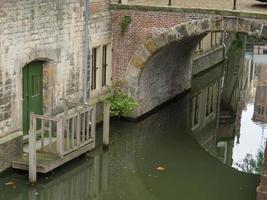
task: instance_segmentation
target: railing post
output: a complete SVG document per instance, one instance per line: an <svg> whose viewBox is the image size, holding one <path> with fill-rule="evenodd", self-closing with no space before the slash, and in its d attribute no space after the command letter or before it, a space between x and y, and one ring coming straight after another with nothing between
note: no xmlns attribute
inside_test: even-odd
<svg viewBox="0 0 267 200"><path fill-rule="evenodd" d="M63 118L62 119L61 117L57 123L57 152L60 156L61 158L63 157L64 149L64 135L63 137L64 132L63 128L64 128L63 122Z"/></svg>
<svg viewBox="0 0 267 200"><path fill-rule="evenodd" d="M91 124L92 122L91 127L91 129L92 133L91 131L92 135L92 137L95 141L96 127L96 104L93 108L92 113L92 119Z"/></svg>
<svg viewBox="0 0 267 200"><path fill-rule="evenodd" d="M169 0L168 5L169 6L173 5L172 4L171 0Z"/></svg>
<svg viewBox="0 0 267 200"><path fill-rule="evenodd" d="M31 112L30 115L30 122L29 139L29 180L31 183L35 183L37 179L36 161L36 118L34 117L34 113Z"/></svg>
<svg viewBox="0 0 267 200"><path fill-rule="evenodd" d="M109 134L110 118L110 103L108 101L104 101L103 118L103 144L104 146L108 146L109 144Z"/></svg>

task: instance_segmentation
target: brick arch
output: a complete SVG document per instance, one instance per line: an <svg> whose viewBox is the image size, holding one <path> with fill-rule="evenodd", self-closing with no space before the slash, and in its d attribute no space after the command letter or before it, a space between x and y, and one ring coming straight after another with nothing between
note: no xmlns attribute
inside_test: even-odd
<svg viewBox="0 0 267 200"><path fill-rule="evenodd" d="M203 19L195 20L185 23L180 24L176 26L169 28L159 34L154 34L151 36L146 38L142 44L134 53L128 65L126 73L126 79L128 84L129 94L138 101L138 92L140 81L141 75L150 59L160 51L160 50L174 42L178 42L184 39L205 34L211 32L239 32L244 33L258 37L267 38L267 34L266 31L267 27L267 23L263 21L257 21L250 19L235 17L227 17L217 16ZM138 110L134 117L138 116L140 114Z"/></svg>

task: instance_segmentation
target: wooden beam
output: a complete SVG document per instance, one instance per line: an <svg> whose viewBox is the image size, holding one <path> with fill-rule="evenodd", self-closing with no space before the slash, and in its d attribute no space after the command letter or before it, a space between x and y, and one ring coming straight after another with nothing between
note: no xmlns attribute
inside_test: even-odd
<svg viewBox="0 0 267 200"><path fill-rule="evenodd" d="M36 120L34 116L34 113L31 112L30 115L30 122L29 139L29 180L31 183L35 183L37 179L36 162Z"/></svg>
<svg viewBox="0 0 267 200"><path fill-rule="evenodd" d="M103 118L103 144L104 146L108 146L109 144L109 136L110 120L110 103L108 101L104 101Z"/></svg>

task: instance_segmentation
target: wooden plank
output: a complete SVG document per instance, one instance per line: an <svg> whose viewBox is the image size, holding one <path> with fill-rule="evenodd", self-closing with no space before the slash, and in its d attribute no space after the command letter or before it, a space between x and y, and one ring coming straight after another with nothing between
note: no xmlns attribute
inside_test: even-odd
<svg viewBox="0 0 267 200"><path fill-rule="evenodd" d="M73 117L72 120L72 125L71 129L72 127L71 132L71 138L72 148L74 148L75 144L75 140L74 142L75 138L74 140L75 136L74 138L75 134L75 118L77 117Z"/></svg>
<svg viewBox="0 0 267 200"><path fill-rule="evenodd" d="M73 151L62 158L58 157L54 159L54 157L49 161L42 159L40 160L39 158L39 163L37 163L37 172L42 173L46 173L56 168L73 159L95 148L95 142L92 142L82 147L75 151ZM28 170L28 163L26 162L13 161L12 163L12 167L16 169L27 170ZM42 164L40 163L42 160Z"/></svg>
<svg viewBox="0 0 267 200"><path fill-rule="evenodd" d="M53 122L49 121L49 150L52 151L52 123Z"/></svg>
<svg viewBox="0 0 267 200"><path fill-rule="evenodd" d="M110 119L110 103L107 101L105 101L104 103L103 116L104 114L103 119L103 145L108 146L109 144L109 135Z"/></svg>
<svg viewBox="0 0 267 200"><path fill-rule="evenodd" d="M87 116L86 131L86 139L87 141L90 137L90 119L91 115L89 110L86 114Z"/></svg>
<svg viewBox="0 0 267 200"><path fill-rule="evenodd" d="M81 115L79 114L77 118L77 123L76 136L77 144L79 147L80 143L81 129Z"/></svg>
<svg viewBox="0 0 267 200"><path fill-rule="evenodd" d="M85 113L83 113L82 117L83 115L82 124L82 142L86 141L85 140Z"/></svg>
<svg viewBox="0 0 267 200"><path fill-rule="evenodd" d="M33 183L35 183L37 178L36 163L36 120L33 113L30 113L30 122L29 139L29 181Z"/></svg>
<svg viewBox="0 0 267 200"><path fill-rule="evenodd" d="M63 127L64 127L63 124L63 119L61 118L57 124L57 153L59 154L61 158L63 158L64 148L64 141L63 130L64 132Z"/></svg>
<svg viewBox="0 0 267 200"><path fill-rule="evenodd" d="M41 149L45 148L44 147L44 130L45 132L44 127L44 119L41 119Z"/></svg>
<svg viewBox="0 0 267 200"><path fill-rule="evenodd" d="M70 129L69 131L70 127L70 120L68 119L66 120L67 124L67 129L66 142L67 146L66 144L66 150L70 149L69 148L69 143L70 145L69 139L69 135Z"/></svg>
<svg viewBox="0 0 267 200"><path fill-rule="evenodd" d="M91 128L92 138L95 139L96 127L96 107L95 105L92 111L92 121Z"/></svg>
<svg viewBox="0 0 267 200"><path fill-rule="evenodd" d="M34 114L34 117L37 119L43 119L49 121L53 121L57 122L58 120L58 118L53 116L47 115L42 115Z"/></svg>

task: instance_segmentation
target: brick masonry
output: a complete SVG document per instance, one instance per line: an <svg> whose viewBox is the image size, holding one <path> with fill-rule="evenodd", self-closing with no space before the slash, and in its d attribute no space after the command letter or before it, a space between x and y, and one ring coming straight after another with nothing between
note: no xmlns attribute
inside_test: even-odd
<svg viewBox="0 0 267 200"><path fill-rule="evenodd" d="M185 59L181 60L176 58L188 57L191 58L192 52L200 40L209 32L241 32L260 37L265 37L263 30L266 25L264 21L250 19L237 17L227 17L216 15L201 14L183 13L179 11L174 11L167 8L163 8L144 6L116 5L112 4L112 20L113 56L113 80L126 80L129 94L139 102L139 107L132 117L137 117L149 111L167 100L189 88L192 74L192 63ZM131 17L131 21L126 31L122 31L121 24L125 16ZM187 40L187 45L182 45L184 40ZM169 67L174 65L178 66L174 69ZM166 48L170 48L167 52L163 53ZM196 45L188 48L189 44ZM161 69L162 72L156 72Z"/></svg>

